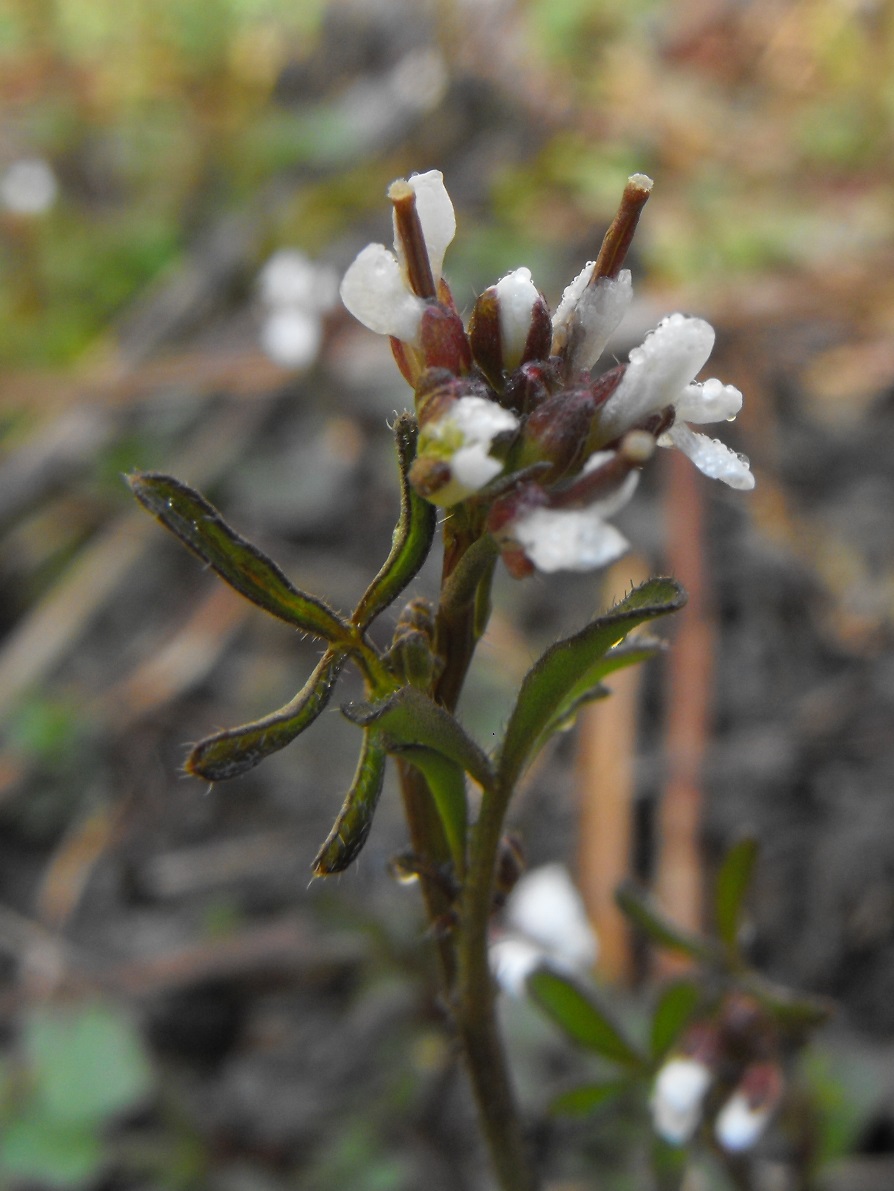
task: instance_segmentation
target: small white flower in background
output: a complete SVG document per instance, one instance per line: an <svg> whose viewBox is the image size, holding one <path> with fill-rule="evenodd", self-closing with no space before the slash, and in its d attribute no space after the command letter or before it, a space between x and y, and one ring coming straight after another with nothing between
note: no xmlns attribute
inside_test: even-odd
<svg viewBox="0 0 894 1191"><path fill-rule="evenodd" d="M580 509L535 508L522 514L512 525L512 535L538 570L547 574L562 570L583 572L605 566L622 556L629 549L629 542L607 519L624 507L632 497L638 484L639 472L631 472L615 492ZM611 458L612 452L598 452L589 458L581 473L587 474L606 463Z"/></svg>
<svg viewBox="0 0 894 1191"><path fill-rule="evenodd" d="M424 423L420 431L418 453L420 459L435 458L449 463L451 478L448 483L430 496L432 502L445 507L455 504L481 489L502 470L502 463L490 456L489 451L494 440L499 434L517 429L518 419L511 412L482 397L469 396L458 399L439 420Z"/></svg>
<svg viewBox="0 0 894 1191"><path fill-rule="evenodd" d="M343 303L355 318L376 333L388 335L409 343L416 343L426 302L411 291L408 282L400 238L395 234L395 251L391 252L382 244L372 244L363 249L348 269L341 283L340 292ZM435 283L440 280L445 251L456 233L455 213L439 170L410 176L407 183L415 193L416 206Z"/></svg>
<svg viewBox="0 0 894 1191"><path fill-rule="evenodd" d="M317 357L322 339L322 316L334 307L338 294L337 274L331 267L314 262L301 251L283 248L274 253L260 271L257 282L259 298L265 309L260 334L262 348L274 362L286 368L301 369L309 367Z"/></svg>
<svg viewBox="0 0 894 1191"><path fill-rule="evenodd" d="M598 956L598 941L587 918L581 897L565 867L557 863L533 869L521 878L508 898L504 914L505 931L493 941L490 951L491 969L501 988L511 996L518 997L524 995L526 978L540 965L544 964L571 975L591 970Z"/></svg>
<svg viewBox="0 0 894 1191"><path fill-rule="evenodd" d="M5 171L0 179L0 202L8 210L16 214L27 215L41 215L52 207L58 196L58 181L50 164L44 158L34 157L21 159L12 163Z"/></svg>
<svg viewBox="0 0 894 1191"><path fill-rule="evenodd" d="M718 1113L714 1128L716 1137L721 1146L731 1152L740 1152L751 1148L763 1133L782 1095L782 1077L777 1065L770 1063L756 1063L747 1069L739 1085Z"/></svg>
<svg viewBox="0 0 894 1191"><path fill-rule="evenodd" d="M662 320L638 348L631 349L630 362L619 384L598 413L599 425L605 441L611 440L669 405L674 407L677 421L659 440L660 446L675 446L686 454L704 474L723 481L734 488L746 490L754 487L754 479L746 459L732 451L718 440L693 432L686 423L708 423L735 418L742 406L742 394L738 389L712 378L700 384L693 380L709 357L714 344L715 332L705 320L675 313Z"/></svg>
<svg viewBox="0 0 894 1191"><path fill-rule="evenodd" d="M662 1066L656 1077L651 1102L654 1129L665 1141L675 1145L682 1145L689 1141L700 1123L703 1101L713 1079L713 1075L708 1065L693 1057L676 1056Z"/></svg>

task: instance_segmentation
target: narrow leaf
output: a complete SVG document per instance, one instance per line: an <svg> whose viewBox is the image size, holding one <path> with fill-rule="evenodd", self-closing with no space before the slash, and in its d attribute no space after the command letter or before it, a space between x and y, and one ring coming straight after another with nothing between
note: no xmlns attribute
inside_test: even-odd
<svg viewBox="0 0 894 1191"><path fill-rule="evenodd" d="M428 748L410 746L402 749L399 754L405 761L419 769L424 776L442 822L457 874L461 877L465 871L466 855L467 805L465 773L462 767L440 753Z"/></svg>
<svg viewBox="0 0 894 1191"><path fill-rule="evenodd" d="M635 1069L643 1069L644 1060L632 1043L627 1040L619 1028L596 1002L591 994L585 993L570 979L546 967L539 967L527 978L527 988L535 1003L575 1042L618 1064Z"/></svg>
<svg viewBox="0 0 894 1191"><path fill-rule="evenodd" d="M412 413L402 413L396 420L394 430L400 473L401 495L401 508L398 522L393 534L392 547L385 564L373 580L354 612L352 622L364 631L378 614L392 604L419 570L429 553L436 523L436 508L419 496L409 483L408 475L410 466L415 458L418 429Z"/></svg>
<svg viewBox="0 0 894 1191"><path fill-rule="evenodd" d="M220 732L203 740L192 749L185 763L185 769L191 775L211 781L227 780L247 772L266 758L290 743L318 718L327 705L345 659L344 654L328 650L300 692L287 704L278 710L254 722Z"/></svg>
<svg viewBox="0 0 894 1191"><path fill-rule="evenodd" d="M374 814L383 786L387 754L376 733L364 732L363 744L351 787L331 831L315 858L312 866L314 875L320 877L342 872L352 863L362 849L369 835Z"/></svg>
<svg viewBox="0 0 894 1191"><path fill-rule="evenodd" d="M615 896L618 906L629 920L646 934L653 943L662 948L680 953L694 959L716 962L719 958L717 951L710 941L682 929L660 911L646 892L630 880L618 887Z"/></svg>
<svg viewBox="0 0 894 1191"><path fill-rule="evenodd" d="M737 842L728 852L721 866L716 880L714 904L717 930L720 938L733 955L738 952L738 939L743 901L748 889L758 854L758 844L754 838L748 837Z"/></svg>
<svg viewBox="0 0 894 1191"><path fill-rule="evenodd" d="M362 726L374 725L385 736L389 751L396 752L406 748L419 746L436 751L458 765L486 790L493 789L494 777L489 760L478 744L468 736L457 720L445 709L416 688L405 685L383 702L348 704L341 709L348 719Z"/></svg>
<svg viewBox="0 0 894 1191"><path fill-rule="evenodd" d="M540 737L544 743L557 732L566 730L572 727L581 708L586 704L609 695L612 691L602 683L602 679L612 673L652 658L664 649L664 643L657 639L637 637L634 641L627 641L609 650L607 654L593 665L568 694L562 706L547 724Z"/></svg>
<svg viewBox="0 0 894 1191"><path fill-rule="evenodd" d="M591 1115L603 1107L617 1100L631 1089L631 1082L625 1078L606 1082L583 1085L560 1094L553 1099L549 1107L550 1114L556 1115L582 1117Z"/></svg>
<svg viewBox="0 0 894 1191"><path fill-rule="evenodd" d="M781 1027L788 1032L802 1033L810 1031L825 1023L835 1013L837 1006L833 1000L820 996L797 993L778 985L755 973L749 973L746 979L742 981L742 989L751 994L774 1016Z"/></svg>
<svg viewBox="0 0 894 1191"><path fill-rule="evenodd" d="M595 620L578 633L555 644L545 652L526 676L506 731L500 759L500 780L508 788L513 786L522 771L548 737L552 725L562 724L577 700L598 684L600 667L609 651L620 643L632 629L645 622L678 610L686 600L681 587L672 579L652 579L632 591L609 612Z"/></svg>
<svg viewBox="0 0 894 1191"><path fill-rule="evenodd" d="M171 477L162 474L146 472L129 475L128 482L137 500L183 543L211 567L237 592L271 614L304 631L337 644L348 645L354 641L354 630L320 600L294 587L275 563L226 524L217 510L198 493Z"/></svg>
<svg viewBox="0 0 894 1191"><path fill-rule="evenodd" d="M695 985L686 981L677 981L667 986L662 992L653 1016L651 1030L651 1053L656 1063L660 1061L678 1040L683 1030L690 1020L700 1000L700 993Z"/></svg>

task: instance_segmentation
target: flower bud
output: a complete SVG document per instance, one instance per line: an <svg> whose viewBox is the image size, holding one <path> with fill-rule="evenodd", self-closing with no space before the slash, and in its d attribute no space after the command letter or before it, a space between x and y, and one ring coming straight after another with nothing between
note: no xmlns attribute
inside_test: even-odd
<svg viewBox="0 0 894 1191"><path fill-rule="evenodd" d="M410 470L410 481L418 492L433 503L447 507L460 502L481 489L499 474L504 463L491 455L491 448L498 437L514 432L518 425L517 417L486 397L474 395L455 397L456 387L448 384L438 388L421 403L419 413L420 431L416 458ZM475 387L469 384L466 391Z"/></svg>
<svg viewBox="0 0 894 1191"><path fill-rule="evenodd" d="M567 390L547 398L530 413L523 427L519 466L524 467L541 460L549 461L553 466L543 479L553 481L574 470L579 464L584 453L596 406L591 394L586 390Z"/></svg>
<svg viewBox="0 0 894 1191"><path fill-rule="evenodd" d="M481 369L495 387L502 388L504 375L530 360L544 359L548 354L551 336L551 322L547 304L532 282L530 269L520 268L508 274L495 285L485 290L476 303L469 325L469 334L475 359Z"/></svg>
<svg viewBox="0 0 894 1191"><path fill-rule="evenodd" d="M427 367L445 368L457 375L466 375L471 365L471 351L461 318L453 309L437 304L429 304L422 315L419 335L423 360Z"/></svg>

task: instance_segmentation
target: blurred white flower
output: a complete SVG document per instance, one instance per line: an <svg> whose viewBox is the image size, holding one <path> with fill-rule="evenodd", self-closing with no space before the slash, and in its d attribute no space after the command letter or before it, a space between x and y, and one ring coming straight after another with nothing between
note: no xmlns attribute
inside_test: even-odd
<svg viewBox="0 0 894 1191"><path fill-rule="evenodd" d="M12 163L0 178L0 202L8 210L16 214L33 215L43 214L53 206L58 195L58 181L50 164L44 158L34 157L20 159Z"/></svg>
<svg viewBox="0 0 894 1191"><path fill-rule="evenodd" d="M659 445L676 447L685 453L703 473L738 489L754 488L754 479L746 459L732 451L718 440L693 432L686 423L707 423L734 419L742 406L742 394L738 389L714 379L697 384L694 379L709 357L716 337L713 328L704 320L675 313L662 320L641 345L630 351L630 362L618 386L599 411L598 419L603 439L608 442L668 406L674 406L677 421L659 440Z"/></svg>
<svg viewBox="0 0 894 1191"><path fill-rule="evenodd" d="M598 957L598 942L587 917L581 897L565 867L557 863L533 869L521 878L508 898L504 914L505 932L498 935L491 944L490 955L491 969L501 988L509 995L519 997L524 994L527 977L542 963L570 975L590 971Z"/></svg>
<svg viewBox="0 0 894 1191"><path fill-rule="evenodd" d="M372 244L363 249L347 271L341 283L340 292L344 305L358 320L374 332L392 336L409 343L416 343L426 302L410 290L400 240L395 232L395 251L391 252L382 244ZM440 280L444 254L455 233L455 214L439 170L411 176L406 182L415 193L416 206L435 283Z"/></svg>
<svg viewBox="0 0 894 1191"><path fill-rule="evenodd" d="M701 1120L702 1103L713 1078L710 1068L696 1058L678 1056L671 1059L662 1066L656 1077L651 1100L653 1123L656 1132L666 1141L675 1145L683 1145L692 1137Z"/></svg>
<svg viewBox="0 0 894 1191"><path fill-rule="evenodd" d="M331 267L313 261L301 251L281 248L271 256L260 271L257 281L258 294L264 309L260 334L262 348L273 361L285 368L300 370L309 367L317 357L322 340L322 315L332 309L337 299L337 275Z"/></svg>
<svg viewBox="0 0 894 1191"><path fill-rule="evenodd" d="M718 1114L715 1123L715 1135L719 1143L728 1151L740 1152L751 1148L761 1136L782 1094L783 1084L781 1073L776 1064L768 1062L754 1064L747 1068L740 1083Z"/></svg>

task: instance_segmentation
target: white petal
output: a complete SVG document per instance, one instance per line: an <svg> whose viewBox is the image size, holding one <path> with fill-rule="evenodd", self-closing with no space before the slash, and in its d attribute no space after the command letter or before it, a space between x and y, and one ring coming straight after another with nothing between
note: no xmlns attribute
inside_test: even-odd
<svg viewBox="0 0 894 1191"><path fill-rule="evenodd" d="M674 313L663 320L629 356L630 363L619 385L600 411L599 420L606 438L611 439L640 422L646 416L680 400L684 389L689 385L709 357L715 338L713 328L704 320Z"/></svg>
<svg viewBox="0 0 894 1191"><path fill-rule="evenodd" d="M576 324L580 329L573 343L571 366L575 371L591 369L601 355L609 338L621 321L632 300L632 283L630 270L622 270L616 278L601 278L593 285L585 289L572 316L572 325Z"/></svg>
<svg viewBox="0 0 894 1191"><path fill-rule="evenodd" d="M337 290L337 279L330 267L315 263L303 252L293 249L279 249L265 263L258 276L258 288L261 301L270 306L298 306L310 312L331 309L334 304Z"/></svg>
<svg viewBox="0 0 894 1191"><path fill-rule="evenodd" d="M505 916L508 925L549 952L551 958L565 964L573 970L584 971L592 967L597 957L598 943L585 911L581 895L573 883L566 867L559 862L530 870L521 878L508 899Z"/></svg>
<svg viewBox="0 0 894 1191"><path fill-rule="evenodd" d="M391 335L408 342L413 342L417 339L421 318L427 304L408 290L396 258L382 244L372 244L363 249L347 271L340 287L341 298L347 309L362 323L375 333Z"/></svg>
<svg viewBox="0 0 894 1191"><path fill-rule="evenodd" d="M679 420L700 424L733 420L741 410L743 399L742 392L732 385L725 385L714 377L702 383L694 383L687 386L676 404L676 412Z"/></svg>
<svg viewBox="0 0 894 1191"><path fill-rule="evenodd" d="M526 980L546 959L543 949L531 941L514 935L507 935L492 942L489 948L489 961L491 972L502 990L509 995L517 999L526 994Z"/></svg>
<svg viewBox="0 0 894 1191"><path fill-rule="evenodd" d="M729 1099L719 1113L715 1123L715 1135L722 1146L729 1151L738 1152L751 1148L759 1138L765 1128L770 1115L770 1106L765 1103L753 1107L744 1093L736 1092Z"/></svg>
<svg viewBox="0 0 894 1191"><path fill-rule="evenodd" d="M503 365L507 370L516 367L520 361L530 331L534 305L541 298L533 282L530 270L522 267L506 275L496 285L502 343Z"/></svg>
<svg viewBox="0 0 894 1191"><path fill-rule="evenodd" d="M618 530L603 520L593 508L577 510L553 510L541 508L534 510L514 523L512 533L531 562L542 572L551 573L562 570L587 571L604 566L623 555L629 547L629 543Z"/></svg>
<svg viewBox="0 0 894 1191"><path fill-rule="evenodd" d="M454 208L444 185L442 172L435 170L413 175L407 181L415 194L416 206L427 248L432 271L436 281L441 277L445 251L455 236L456 224ZM395 231L395 247L400 257L401 251Z"/></svg>
<svg viewBox="0 0 894 1191"><path fill-rule="evenodd" d="M457 499L464 499L482 488L499 474L504 464L488 455L488 446L479 442L461 448L455 452L450 462L450 466L454 483L459 486L461 494L458 498L454 497L449 503L457 503ZM438 503L444 503L439 499Z"/></svg>
<svg viewBox="0 0 894 1191"><path fill-rule="evenodd" d="M565 289L561 300L552 318L554 338L553 353L557 352L566 343L572 315L592 275L595 265L595 261L589 261L581 271Z"/></svg>
<svg viewBox="0 0 894 1191"><path fill-rule="evenodd" d="M453 405L447 415L438 425L443 426L450 424L460 430L466 444L475 443L485 444L489 447L494 438L500 433L516 429L518 425L518 418L510 411L485 398L479 397L463 397Z"/></svg>
<svg viewBox="0 0 894 1191"><path fill-rule="evenodd" d="M754 488L755 480L747 459L733 451L720 441L695 432L683 423L676 423L659 441L659 445L673 445L687 455L701 472L711 478L718 479L735 489L749 490Z"/></svg>

